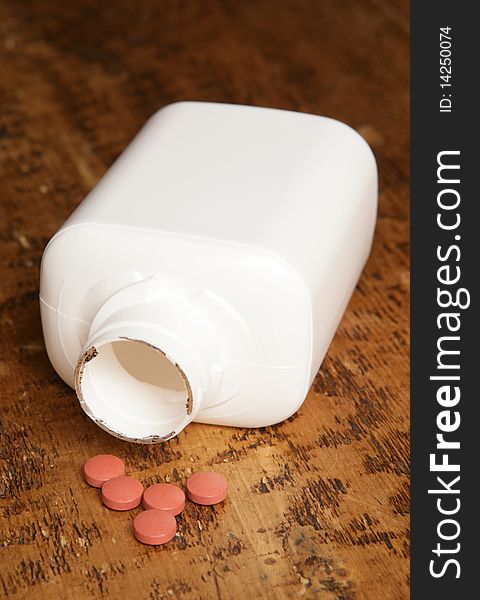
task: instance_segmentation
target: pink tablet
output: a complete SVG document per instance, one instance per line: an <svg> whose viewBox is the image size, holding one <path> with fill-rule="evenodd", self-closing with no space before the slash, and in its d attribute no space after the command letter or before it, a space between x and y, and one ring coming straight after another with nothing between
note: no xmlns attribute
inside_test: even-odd
<svg viewBox="0 0 480 600"><path fill-rule="evenodd" d="M163 544L173 539L176 533L176 520L172 515L162 510L154 509L142 511L134 520L133 525L135 538L142 543L149 545L158 545Z"/></svg>
<svg viewBox="0 0 480 600"><path fill-rule="evenodd" d="M109 480L102 485L102 502L108 507L114 510L122 511L134 508L140 504L144 489L142 483L133 477L124 475Z"/></svg>
<svg viewBox="0 0 480 600"><path fill-rule="evenodd" d="M159 483L151 486L146 489L143 496L143 505L145 509L158 509L169 513L174 517L183 511L185 504L185 494L178 486L168 483Z"/></svg>
<svg viewBox="0 0 480 600"><path fill-rule="evenodd" d="M108 480L125 474L125 466L123 461L116 456L109 454L103 454L101 455L97 455L89 459L84 466L84 477L86 482L93 487L101 488L103 484Z"/></svg>
<svg viewBox="0 0 480 600"><path fill-rule="evenodd" d="M211 472L200 472L192 475L187 482L187 494L189 499L198 504L207 505L212 505L221 502L226 498L228 491L228 486L227 481L224 476L219 473Z"/></svg>

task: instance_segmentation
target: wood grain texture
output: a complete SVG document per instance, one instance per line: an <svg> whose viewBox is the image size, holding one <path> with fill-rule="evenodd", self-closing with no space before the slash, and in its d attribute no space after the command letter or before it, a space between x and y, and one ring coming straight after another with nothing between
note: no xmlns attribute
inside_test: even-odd
<svg viewBox="0 0 480 600"><path fill-rule="evenodd" d="M0 5L0 147L1 199L0 364L1 386L0 596L8 598L148 598L320 598L326 600L396 600L408 597L409 505L408 364L408 2L301 0L110 1L4 0ZM363 133L378 156L381 186L379 220L372 256L307 400L295 416L278 426L248 430L192 425L176 439L159 446L131 445L105 434L82 413L73 391L61 382L50 365L43 346L37 297L40 256L48 239L119 154L151 113L165 104L180 99L224 101L278 107L328 115L345 121ZM214 507L188 506L179 521L179 535L168 547L148 548L133 541L130 514L117 514L102 508L97 492L82 482L81 464L96 452L112 452L126 458L128 472L148 483L167 480L183 484L190 471L213 468L227 475L232 489L227 503Z"/></svg>

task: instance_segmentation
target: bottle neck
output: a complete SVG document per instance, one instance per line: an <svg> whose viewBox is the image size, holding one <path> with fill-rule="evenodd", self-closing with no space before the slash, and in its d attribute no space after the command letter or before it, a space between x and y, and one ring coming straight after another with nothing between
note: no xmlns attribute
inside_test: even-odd
<svg viewBox="0 0 480 600"><path fill-rule="evenodd" d="M162 295L153 279L127 287L110 297L102 306L93 320L88 340L78 360L75 376L76 391L83 409L98 425L120 438L141 443L154 443L172 438L185 428L194 418L203 404L215 355L214 336L207 318L184 296Z"/></svg>

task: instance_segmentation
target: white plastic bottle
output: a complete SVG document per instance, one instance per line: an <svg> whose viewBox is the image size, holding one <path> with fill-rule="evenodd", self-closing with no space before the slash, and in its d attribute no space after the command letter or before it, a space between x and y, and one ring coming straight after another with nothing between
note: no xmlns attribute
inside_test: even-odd
<svg viewBox="0 0 480 600"><path fill-rule="evenodd" d="M111 168L50 241L42 259L40 302L47 353L56 371L76 391L83 409L97 424L118 437L138 442L158 442L176 436L190 421L247 427L266 426L290 417L302 403L325 354L369 254L376 219L377 177L375 160L366 142L353 130L338 121L318 116L255 107L186 102L167 106L154 115Z"/></svg>

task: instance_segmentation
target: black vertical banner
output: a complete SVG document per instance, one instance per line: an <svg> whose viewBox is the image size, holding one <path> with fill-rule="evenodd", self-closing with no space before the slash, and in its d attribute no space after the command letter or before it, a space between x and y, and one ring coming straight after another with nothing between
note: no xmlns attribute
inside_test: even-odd
<svg viewBox="0 0 480 600"><path fill-rule="evenodd" d="M435 598L435 600L476 597L477 557L477 538L480 532L478 514L480 491L479 444L480 440L479 395L475 382L480 370L479 284L480 254L480 227L478 218L480 201L480 153L477 147L480 131L477 92L480 29L475 14L479 10L475 2L450 1L420 2L411 3L411 277L411 436L412 448L411 587L413 599Z"/></svg>

